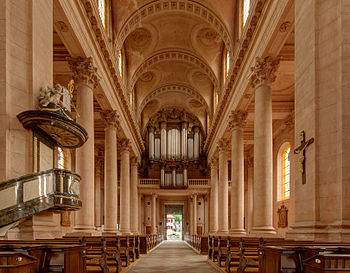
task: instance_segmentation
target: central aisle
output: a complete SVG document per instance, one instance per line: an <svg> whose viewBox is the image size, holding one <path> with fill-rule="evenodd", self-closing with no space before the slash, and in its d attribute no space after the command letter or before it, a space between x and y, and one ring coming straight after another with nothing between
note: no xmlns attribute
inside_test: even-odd
<svg viewBox="0 0 350 273"><path fill-rule="evenodd" d="M184 241L164 241L159 247L147 255L142 255L140 261L132 268L127 272L150 273L169 273L173 272L180 273L211 273L218 272L207 263L207 255L200 255L196 253L190 248L186 244Z"/></svg>

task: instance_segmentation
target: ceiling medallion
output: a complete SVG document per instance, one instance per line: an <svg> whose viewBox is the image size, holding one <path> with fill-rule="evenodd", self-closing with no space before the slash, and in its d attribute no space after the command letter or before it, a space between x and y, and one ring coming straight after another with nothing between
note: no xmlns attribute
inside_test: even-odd
<svg viewBox="0 0 350 273"><path fill-rule="evenodd" d="M133 47L135 49L140 49L144 48L149 45L149 44L151 40L151 34L147 29L143 28L139 28L135 30L130 34L130 39L131 47Z"/></svg>
<svg viewBox="0 0 350 273"><path fill-rule="evenodd" d="M199 71L197 71L193 73L192 76L193 80L201 81L205 81L209 79L208 78L207 75Z"/></svg>
<svg viewBox="0 0 350 273"><path fill-rule="evenodd" d="M199 101L195 99L191 99L189 102L190 107L195 108L199 108L203 106Z"/></svg>
<svg viewBox="0 0 350 273"><path fill-rule="evenodd" d="M151 82L153 80L154 76L155 75L151 72L147 72L143 73L140 77L140 80L144 82Z"/></svg>
<svg viewBox="0 0 350 273"><path fill-rule="evenodd" d="M208 28L202 28L202 29L198 31L197 38L197 39L202 46L210 48L217 46L220 42L221 40L219 35L214 29Z"/></svg>

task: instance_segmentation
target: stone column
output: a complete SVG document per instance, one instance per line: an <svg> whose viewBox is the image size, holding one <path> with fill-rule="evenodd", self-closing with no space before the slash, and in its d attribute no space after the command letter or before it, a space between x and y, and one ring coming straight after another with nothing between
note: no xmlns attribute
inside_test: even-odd
<svg viewBox="0 0 350 273"><path fill-rule="evenodd" d="M130 212L131 216L130 223L130 229L133 234L137 234L138 232L139 207L138 204L138 187L137 189L138 181L138 161L136 157L131 158L131 178L130 199L130 208L131 208Z"/></svg>
<svg viewBox="0 0 350 273"><path fill-rule="evenodd" d="M102 205L101 199L102 201L101 190L101 184L103 177L103 173L104 161L103 157L96 156L95 165L95 215L95 225L96 229L101 227L102 223L101 218L102 218L101 211L102 213L101 203Z"/></svg>
<svg viewBox="0 0 350 273"><path fill-rule="evenodd" d="M218 228L218 182L217 171L218 173L217 166L218 164L217 159L212 158L210 162L211 173L211 177L210 184L211 182L210 202L210 233L214 233L217 232Z"/></svg>
<svg viewBox="0 0 350 273"><path fill-rule="evenodd" d="M120 231L125 234L130 233L130 139L123 139L120 144L121 148L121 163L120 186Z"/></svg>
<svg viewBox="0 0 350 273"><path fill-rule="evenodd" d="M244 150L243 133L243 129L247 115L247 112L238 110L236 111L232 111L231 113L229 125L231 130L232 135L231 148L231 227L230 232L232 235L236 235L240 236L245 234L244 223Z"/></svg>
<svg viewBox="0 0 350 273"><path fill-rule="evenodd" d="M192 211L193 209L192 218L192 223L193 221L192 230L192 234L197 234L197 194L193 194L192 196L193 204Z"/></svg>
<svg viewBox="0 0 350 273"><path fill-rule="evenodd" d="M82 208L75 213L75 230L78 231L88 231L87 232L95 230L94 221L94 156L94 118L93 95L93 91L98 84L99 80L97 74L97 70L93 65L92 58L86 58L78 57L78 58L69 58L69 64L72 71L76 89L77 91L77 100L76 104L78 116L77 114L76 122L82 126L86 131L89 137L86 143L80 148L76 149L76 171L81 177L80 197L83 204Z"/></svg>
<svg viewBox="0 0 350 273"><path fill-rule="evenodd" d="M247 217L247 226L248 234L250 233L253 227L253 221L254 201L254 160L251 156L250 158L249 156L247 164L248 168L247 173L248 184L248 188Z"/></svg>
<svg viewBox="0 0 350 273"><path fill-rule="evenodd" d="M104 122L105 130L105 221L104 232L117 232L118 216L118 185L117 162L117 129L119 124L117 111L108 110L101 112L101 116Z"/></svg>
<svg viewBox="0 0 350 273"><path fill-rule="evenodd" d="M218 144L219 152L219 170L218 193L218 233L228 233L229 224L228 221L228 162L226 153L228 145L228 141L224 139L220 139Z"/></svg>
<svg viewBox="0 0 350 273"><path fill-rule="evenodd" d="M151 218L152 216L151 222L152 220L152 233L155 234L157 233L157 228L156 228L157 226L156 217L157 219L156 215L157 207L156 209L157 205L157 196L156 194L152 194L152 214Z"/></svg>
<svg viewBox="0 0 350 273"><path fill-rule="evenodd" d="M254 220L253 233L262 234L275 234L275 230L273 226L273 186L272 179L273 155L272 146L273 142L272 129L272 110L271 85L275 78L275 73L278 67L279 60L268 56L264 58L257 58L255 66L252 69L252 73L250 77L250 82L255 90L255 102L254 125Z"/></svg>

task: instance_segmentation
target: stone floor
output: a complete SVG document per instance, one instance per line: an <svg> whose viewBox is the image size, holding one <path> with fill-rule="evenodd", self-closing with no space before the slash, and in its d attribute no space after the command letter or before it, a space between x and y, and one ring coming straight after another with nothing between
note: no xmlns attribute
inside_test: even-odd
<svg viewBox="0 0 350 273"><path fill-rule="evenodd" d="M133 267L127 272L129 273L133 272L144 273L187 273L211 273L218 272L212 267L207 263L207 255L200 255L196 253L190 248L186 244L184 241L164 241L159 247L147 255L142 255L140 261Z"/></svg>

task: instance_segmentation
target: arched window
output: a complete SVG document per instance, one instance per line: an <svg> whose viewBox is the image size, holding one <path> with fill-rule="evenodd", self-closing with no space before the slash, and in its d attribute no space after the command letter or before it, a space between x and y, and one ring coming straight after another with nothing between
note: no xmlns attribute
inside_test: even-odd
<svg viewBox="0 0 350 273"><path fill-rule="evenodd" d="M118 66L120 74L121 79L123 79L123 56L122 51L121 49L118 53Z"/></svg>
<svg viewBox="0 0 350 273"><path fill-rule="evenodd" d="M59 147L58 147L57 151L57 155L58 159L57 162L57 167L60 169L65 169L65 158L63 150Z"/></svg>
<svg viewBox="0 0 350 273"><path fill-rule="evenodd" d="M242 28L243 29L245 25L249 14L250 4L250 0L242 0Z"/></svg>
<svg viewBox="0 0 350 273"><path fill-rule="evenodd" d="M107 15L106 17L107 12L105 11L107 11L106 0L98 0L98 9L100 18L105 29L106 29L106 25L107 25L106 23L107 19L106 21Z"/></svg>
<svg viewBox="0 0 350 273"><path fill-rule="evenodd" d="M285 200L290 198L290 149L291 151L290 146L289 144L284 150L282 156L282 200Z"/></svg>
<svg viewBox="0 0 350 273"><path fill-rule="evenodd" d="M226 57L225 64L226 68L225 71L226 75L225 75L227 79L229 73L230 67L230 58L229 51L226 52Z"/></svg>

